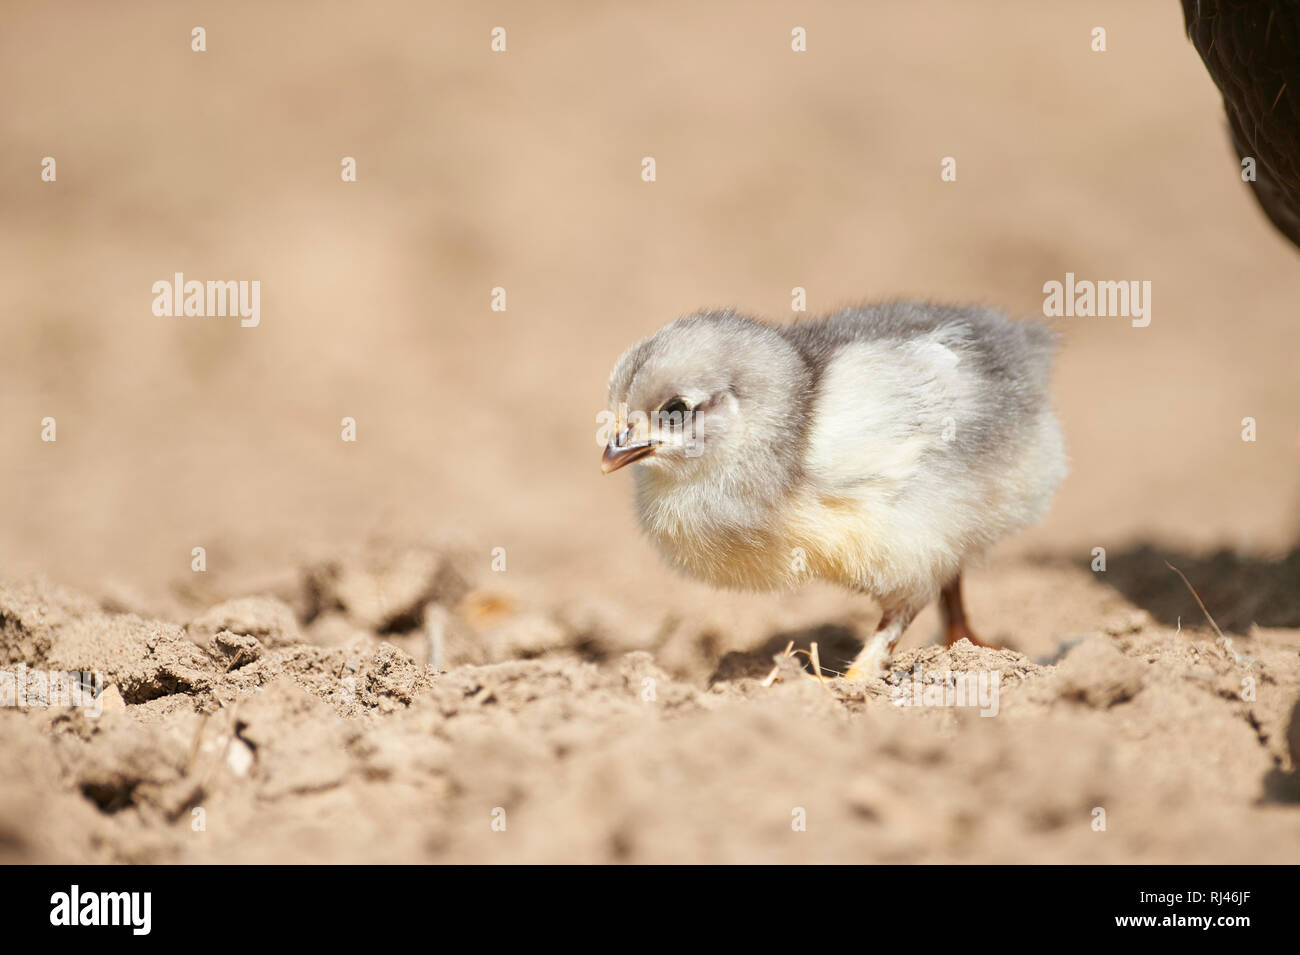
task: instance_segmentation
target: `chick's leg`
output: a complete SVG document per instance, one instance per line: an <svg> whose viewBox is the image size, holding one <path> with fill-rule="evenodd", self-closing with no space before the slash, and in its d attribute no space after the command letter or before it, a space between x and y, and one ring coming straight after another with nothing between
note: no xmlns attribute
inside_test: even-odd
<svg viewBox="0 0 1300 955"><path fill-rule="evenodd" d="M866 642L862 651L858 654L845 675L846 679L855 682L863 682L886 675L889 658L895 646L915 615L915 611L887 611L882 618L875 632Z"/></svg>
<svg viewBox="0 0 1300 955"><path fill-rule="evenodd" d="M959 573L949 584L942 589L939 602L943 614L946 645L950 646L962 639L966 639L976 646L999 648L994 644L988 643L979 639L970 628L964 607L961 586L961 577Z"/></svg>

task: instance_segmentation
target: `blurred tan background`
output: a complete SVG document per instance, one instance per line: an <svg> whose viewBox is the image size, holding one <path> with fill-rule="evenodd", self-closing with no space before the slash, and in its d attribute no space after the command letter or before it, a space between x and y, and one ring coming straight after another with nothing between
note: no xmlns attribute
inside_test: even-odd
<svg viewBox="0 0 1300 955"><path fill-rule="evenodd" d="M483 553L506 547L510 577L547 590L630 595L681 586L635 532L627 475L601 478L594 434L609 369L624 347L681 313L719 304L789 321L791 287L807 287L811 313L862 300L906 296L993 302L1019 315L1041 315L1043 282L1065 277L1151 280L1153 320L1144 330L1117 319L1066 319L1056 390L1074 469L1048 520L1005 551L1073 556L1149 542L1196 551L1223 545L1262 555L1288 551L1298 525L1300 255L1272 230L1240 181L1216 90L1184 35L1177 2L958 2L626 4L224 3L6 3L0 35L0 439L3 449L0 573L39 573L96 592L156 602L190 586L190 548L207 546L210 573L233 589L372 538L459 540ZM233 318L155 318L151 284L178 271L193 279L261 281L262 325L246 330ZM489 31L506 26L509 52L491 53ZM340 182L341 157L357 157L358 182ZM941 157L957 157L958 182L940 182ZM340 441L341 417L358 419L358 443ZM1092 27L1107 28L1109 52L1090 52ZM190 52L191 27L207 29L207 53ZM640 181L641 157L656 157L658 182ZM39 440L44 416L58 419L58 443ZM792 27L808 29L808 52L790 51ZM1257 418L1259 441L1242 443L1240 420ZM492 287L507 288L508 312L489 309ZM45 155L57 159L57 183L39 179Z"/></svg>

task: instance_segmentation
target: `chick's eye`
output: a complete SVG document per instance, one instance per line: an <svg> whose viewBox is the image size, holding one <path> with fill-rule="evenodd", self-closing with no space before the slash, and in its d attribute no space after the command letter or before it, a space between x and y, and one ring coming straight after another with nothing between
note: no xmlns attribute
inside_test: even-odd
<svg viewBox="0 0 1300 955"><path fill-rule="evenodd" d="M690 406L681 396L672 398L663 405L660 410L661 414L684 414L690 411Z"/></svg>

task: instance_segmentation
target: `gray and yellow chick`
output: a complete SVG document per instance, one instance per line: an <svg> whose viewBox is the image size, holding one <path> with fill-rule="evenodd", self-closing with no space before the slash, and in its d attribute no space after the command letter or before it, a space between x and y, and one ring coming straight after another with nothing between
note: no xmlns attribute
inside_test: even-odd
<svg viewBox="0 0 1300 955"><path fill-rule="evenodd" d="M974 636L966 624L959 587L962 568L1002 537L1041 518L1066 472L1063 440L1048 397L1054 334L1041 324L1012 321L993 308L900 302L857 308L789 326L774 327L725 310L680 318L627 350L612 371L609 394L615 425L601 465L605 473L633 464L639 524L672 566L720 587L766 590L790 588L812 577L832 581L876 598L884 615L848 673L855 680L881 676L904 629L928 603L941 598L950 642Z"/></svg>

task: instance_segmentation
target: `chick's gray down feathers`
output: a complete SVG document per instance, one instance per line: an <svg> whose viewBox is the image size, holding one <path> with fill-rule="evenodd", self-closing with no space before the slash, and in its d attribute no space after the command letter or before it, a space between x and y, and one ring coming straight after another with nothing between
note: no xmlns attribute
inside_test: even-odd
<svg viewBox="0 0 1300 955"><path fill-rule="evenodd" d="M900 302L856 308L790 326L772 327L728 311L697 314L678 320L628 349L610 378L610 404L653 413L676 395L695 407L697 442L693 457L667 445L635 464L638 514L642 527L673 566L716 585L754 589L786 588L814 576L869 593L887 610L909 618L998 538L1041 517L1065 472L1064 449L1047 391L1055 335L1042 325L1011 321L995 309Z"/></svg>

